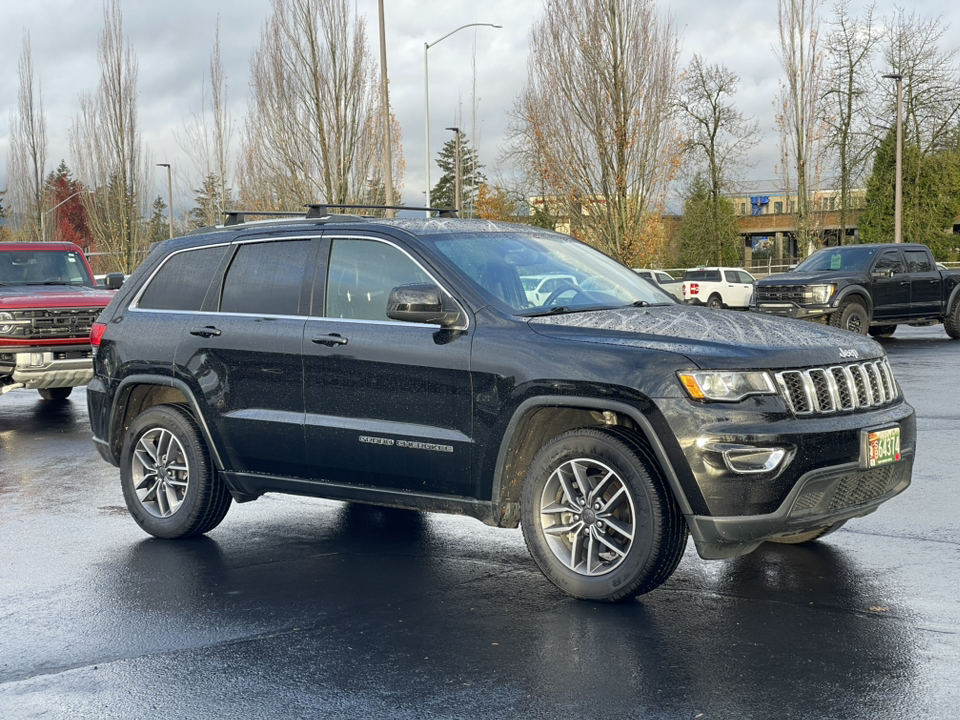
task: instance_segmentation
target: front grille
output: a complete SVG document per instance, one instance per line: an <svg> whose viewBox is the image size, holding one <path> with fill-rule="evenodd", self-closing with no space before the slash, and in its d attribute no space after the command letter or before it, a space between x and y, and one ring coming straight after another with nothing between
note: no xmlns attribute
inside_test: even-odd
<svg viewBox="0 0 960 720"><path fill-rule="evenodd" d="M0 337L29 339L89 337L92 325L103 308L82 308L60 309L45 309L15 310L8 311L13 317L12 321L0 320L0 328L10 328L0 334Z"/></svg>
<svg viewBox="0 0 960 720"><path fill-rule="evenodd" d="M898 393L888 361L884 358L879 360L820 368L782 371L775 374L776 381L791 411L797 415L834 414L874 408L890 404L897 399Z"/></svg>
<svg viewBox="0 0 960 720"><path fill-rule="evenodd" d="M778 301L782 302L787 301L799 304L803 304L803 286L779 285L755 285L756 298L757 302Z"/></svg>

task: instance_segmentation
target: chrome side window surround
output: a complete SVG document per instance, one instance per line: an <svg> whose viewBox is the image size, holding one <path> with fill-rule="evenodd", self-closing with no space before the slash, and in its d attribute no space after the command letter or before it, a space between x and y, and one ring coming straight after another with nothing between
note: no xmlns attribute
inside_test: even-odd
<svg viewBox="0 0 960 720"><path fill-rule="evenodd" d="M382 243L395 249L404 255L442 291L456 305L464 319L463 325L447 329L464 331L470 328L470 317L463 306L443 283L439 281L433 273L423 267L422 263L414 257L403 247L385 238L356 235L325 235L324 237L332 240L356 240ZM336 322L349 322L369 324L381 324L393 326L406 325L436 328L438 326L419 323L409 323L391 320L376 320L341 318L335 318L324 316L308 316L312 319L321 319ZM328 278L324 278L324 294L326 291L326 285Z"/></svg>
<svg viewBox="0 0 960 720"><path fill-rule="evenodd" d="M190 311L162 310L147 308L143 309L139 307L140 300L146 291L153 282L158 274L173 257L189 252L193 252L212 248L229 246L233 243L226 242L187 248L173 252L163 259L150 275L137 292L133 299L126 308L131 311L146 312L180 313L180 312L193 313L198 313L201 311Z"/></svg>

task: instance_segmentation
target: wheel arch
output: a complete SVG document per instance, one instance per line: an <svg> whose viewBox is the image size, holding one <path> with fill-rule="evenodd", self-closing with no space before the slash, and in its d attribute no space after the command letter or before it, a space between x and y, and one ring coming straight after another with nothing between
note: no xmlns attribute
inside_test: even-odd
<svg viewBox="0 0 960 720"><path fill-rule="evenodd" d="M843 289L838 294L836 301L836 307L838 311L845 302L855 301L863 305L870 317L871 321L873 317L874 305L871 297L868 291L861 286L854 285Z"/></svg>
<svg viewBox="0 0 960 720"><path fill-rule="evenodd" d="M166 404L186 405L198 426L206 444L216 471L222 471L224 467L218 450L195 397L186 383L175 378L152 375L131 375L122 380L115 393L110 415L109 450L118 463L124 436L135 418L151 407Z"/></svg>
<svg viewBox="0 0 960 720"><path fill-rule="evenodd" d="M520 496L524 477L531 462L539 450L547 441L568 430L585 427L619 426L627 429L647 452L651 461L657 464L682 514L687 517L693 513L691 507L667 452L648 418L634 405L619 401L589 397L551 396L537 396L523 401L513 413L499 445L493 479L492 498L495 505L500 508L498 524L505 527L516 527L520 518Z"/></svg>

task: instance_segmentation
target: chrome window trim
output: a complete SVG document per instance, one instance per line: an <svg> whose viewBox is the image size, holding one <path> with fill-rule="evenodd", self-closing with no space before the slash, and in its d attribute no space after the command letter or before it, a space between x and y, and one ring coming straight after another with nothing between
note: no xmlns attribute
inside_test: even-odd
<svg viewBox="0 0 960 720"><path fill-rule="evenodd" d="M360 240L384 243L396 249L406 256L435 284L456 304L465 320L463 325L443 329L467 331L470 326L470 317L463 306L443 283L437 280L434 274L426 269L419 260L411 255L405 248L386 238L368 236L344 234L326 234L322 237L332 240ZM412 325L438 328L441 327L437 325L418 323L407 323L402 321L386 320L368 320L344 318L332 318L324 316L310 316L311 318L347 322L357 322L389 325L393 326L400 325ZM327 285L325 277L324 288L324 305L326 305L326 289ZM326 267L329 274L329 259Z"/></svg>

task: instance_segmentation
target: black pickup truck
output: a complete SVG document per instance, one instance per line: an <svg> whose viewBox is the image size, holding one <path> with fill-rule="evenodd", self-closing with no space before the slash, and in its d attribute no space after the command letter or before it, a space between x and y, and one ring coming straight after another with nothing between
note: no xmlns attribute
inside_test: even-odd
<svg viewBox="0 0 960 720"><path fill-rule="evenodd" d="M960 339L960 270L939 270L928 247L922 244L904 243L900 244L864 244L827 248L815 252L789 272L766 277L757 282L750 309L757 312L822 322L858 333L881 337L891 336L899 324L930 325L942 322L950 338Z"/></svg>

